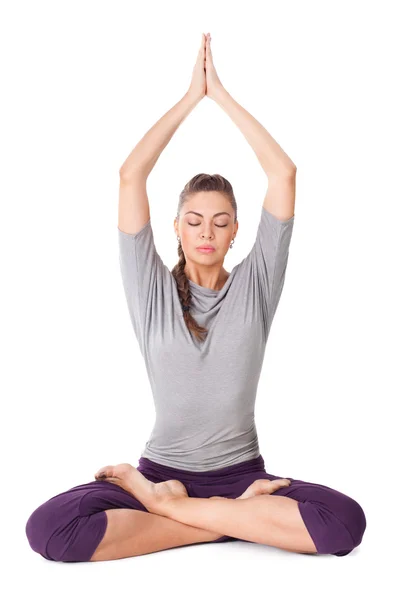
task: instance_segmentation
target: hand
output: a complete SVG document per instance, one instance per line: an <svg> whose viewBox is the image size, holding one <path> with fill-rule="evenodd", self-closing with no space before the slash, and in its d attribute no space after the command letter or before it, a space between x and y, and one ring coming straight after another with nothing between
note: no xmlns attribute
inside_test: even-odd
<svg viewBox="0 0 400 600"><path fill-rule="evenodd" d="M193 69L192 80L188 92L189 95L193 96L196 100L200 101L206 94L206 84L205 61L205 36L206 35L202 34L202 39L199 51L197 56L197 60Z"/></svg>
<svg viewBox="0 0 400 600"><path fill-rule="evenodd" d="M218 76L214 66L211 49L210 43L211 39L210 33L208 33L206 39L206 95L211 98L215 100L219 94L224 88Z"/></svg>

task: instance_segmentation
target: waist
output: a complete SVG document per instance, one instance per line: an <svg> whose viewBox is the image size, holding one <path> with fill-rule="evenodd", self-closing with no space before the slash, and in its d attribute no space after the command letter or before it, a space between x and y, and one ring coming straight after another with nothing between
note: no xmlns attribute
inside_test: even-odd
<svg viewBox="0 0 400 600"><path fill-rule="evenodd" d="M237 463L229 466L211 470L203 471L190 471L167 466L153 461L143 456L139 458L138 470L145 475L148 474L162 480L177 479L183 483L187 482L194 483L212 483L216 480L239 475L243 475L261 470L265 470L265 464L261 453L258 457Z"/></svg>

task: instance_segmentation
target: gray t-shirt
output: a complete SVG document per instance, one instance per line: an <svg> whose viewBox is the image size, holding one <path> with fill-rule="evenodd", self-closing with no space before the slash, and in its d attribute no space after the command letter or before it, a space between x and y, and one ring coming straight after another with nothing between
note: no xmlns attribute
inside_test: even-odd
<svg viewBox="0 0 400 600"><path fill-rule="evenodd" d="M233 268L222 289L217 291L199 285L189 280L192 296L191 313L199 324L207 328L209 332L204 342L197 341L185 324L175 279L158 254L154 242L151 220L136 234L124 233L118 227L119 255L122 278L132 325L144 359L152 391L156 414L155 424L141 456L166 466L191 471L206 471L222 468L258 457L260 453L254 415L256 394L265 351L266 342L283 287L295 216L285 221L280 221L262 206L260 221L254 245L248 255Z"/></svg>

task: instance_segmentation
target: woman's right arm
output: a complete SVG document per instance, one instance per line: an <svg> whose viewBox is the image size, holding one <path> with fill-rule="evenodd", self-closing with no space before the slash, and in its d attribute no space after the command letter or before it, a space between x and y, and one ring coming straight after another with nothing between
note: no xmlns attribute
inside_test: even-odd
<svg viewBox="0 0 400 600"><path fill-rule="evenodd" d="M150 212L146 186L148 176L155 165L161 153L168 143L179 126L198 103L200 99L189 92L187 92L180 101L171 108L144 136L137 144L123 164L119 171L120 179L118 217L118 228L125 233L132 234L139 232L150 219Z"/></svg>

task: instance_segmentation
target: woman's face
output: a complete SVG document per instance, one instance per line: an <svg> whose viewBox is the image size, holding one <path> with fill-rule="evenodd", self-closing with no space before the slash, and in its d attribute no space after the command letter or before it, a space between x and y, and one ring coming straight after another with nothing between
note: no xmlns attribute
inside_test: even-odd
<svg viewBox="0 0 400 600"><path fill-rule="evenodd" d="M231 242L235 236L238 228L238 223L234 224L234 209L224 195L218 192L212 191L208 192L198 192L192 195L184 204L181 209L179 221L175 220L174 224L176 235L180 237L182 246L186 259L197 263L211 265L217 263L222 264ZM199 251L198 246L209 245L213 247L214 251L208 253Z"/></svg>

